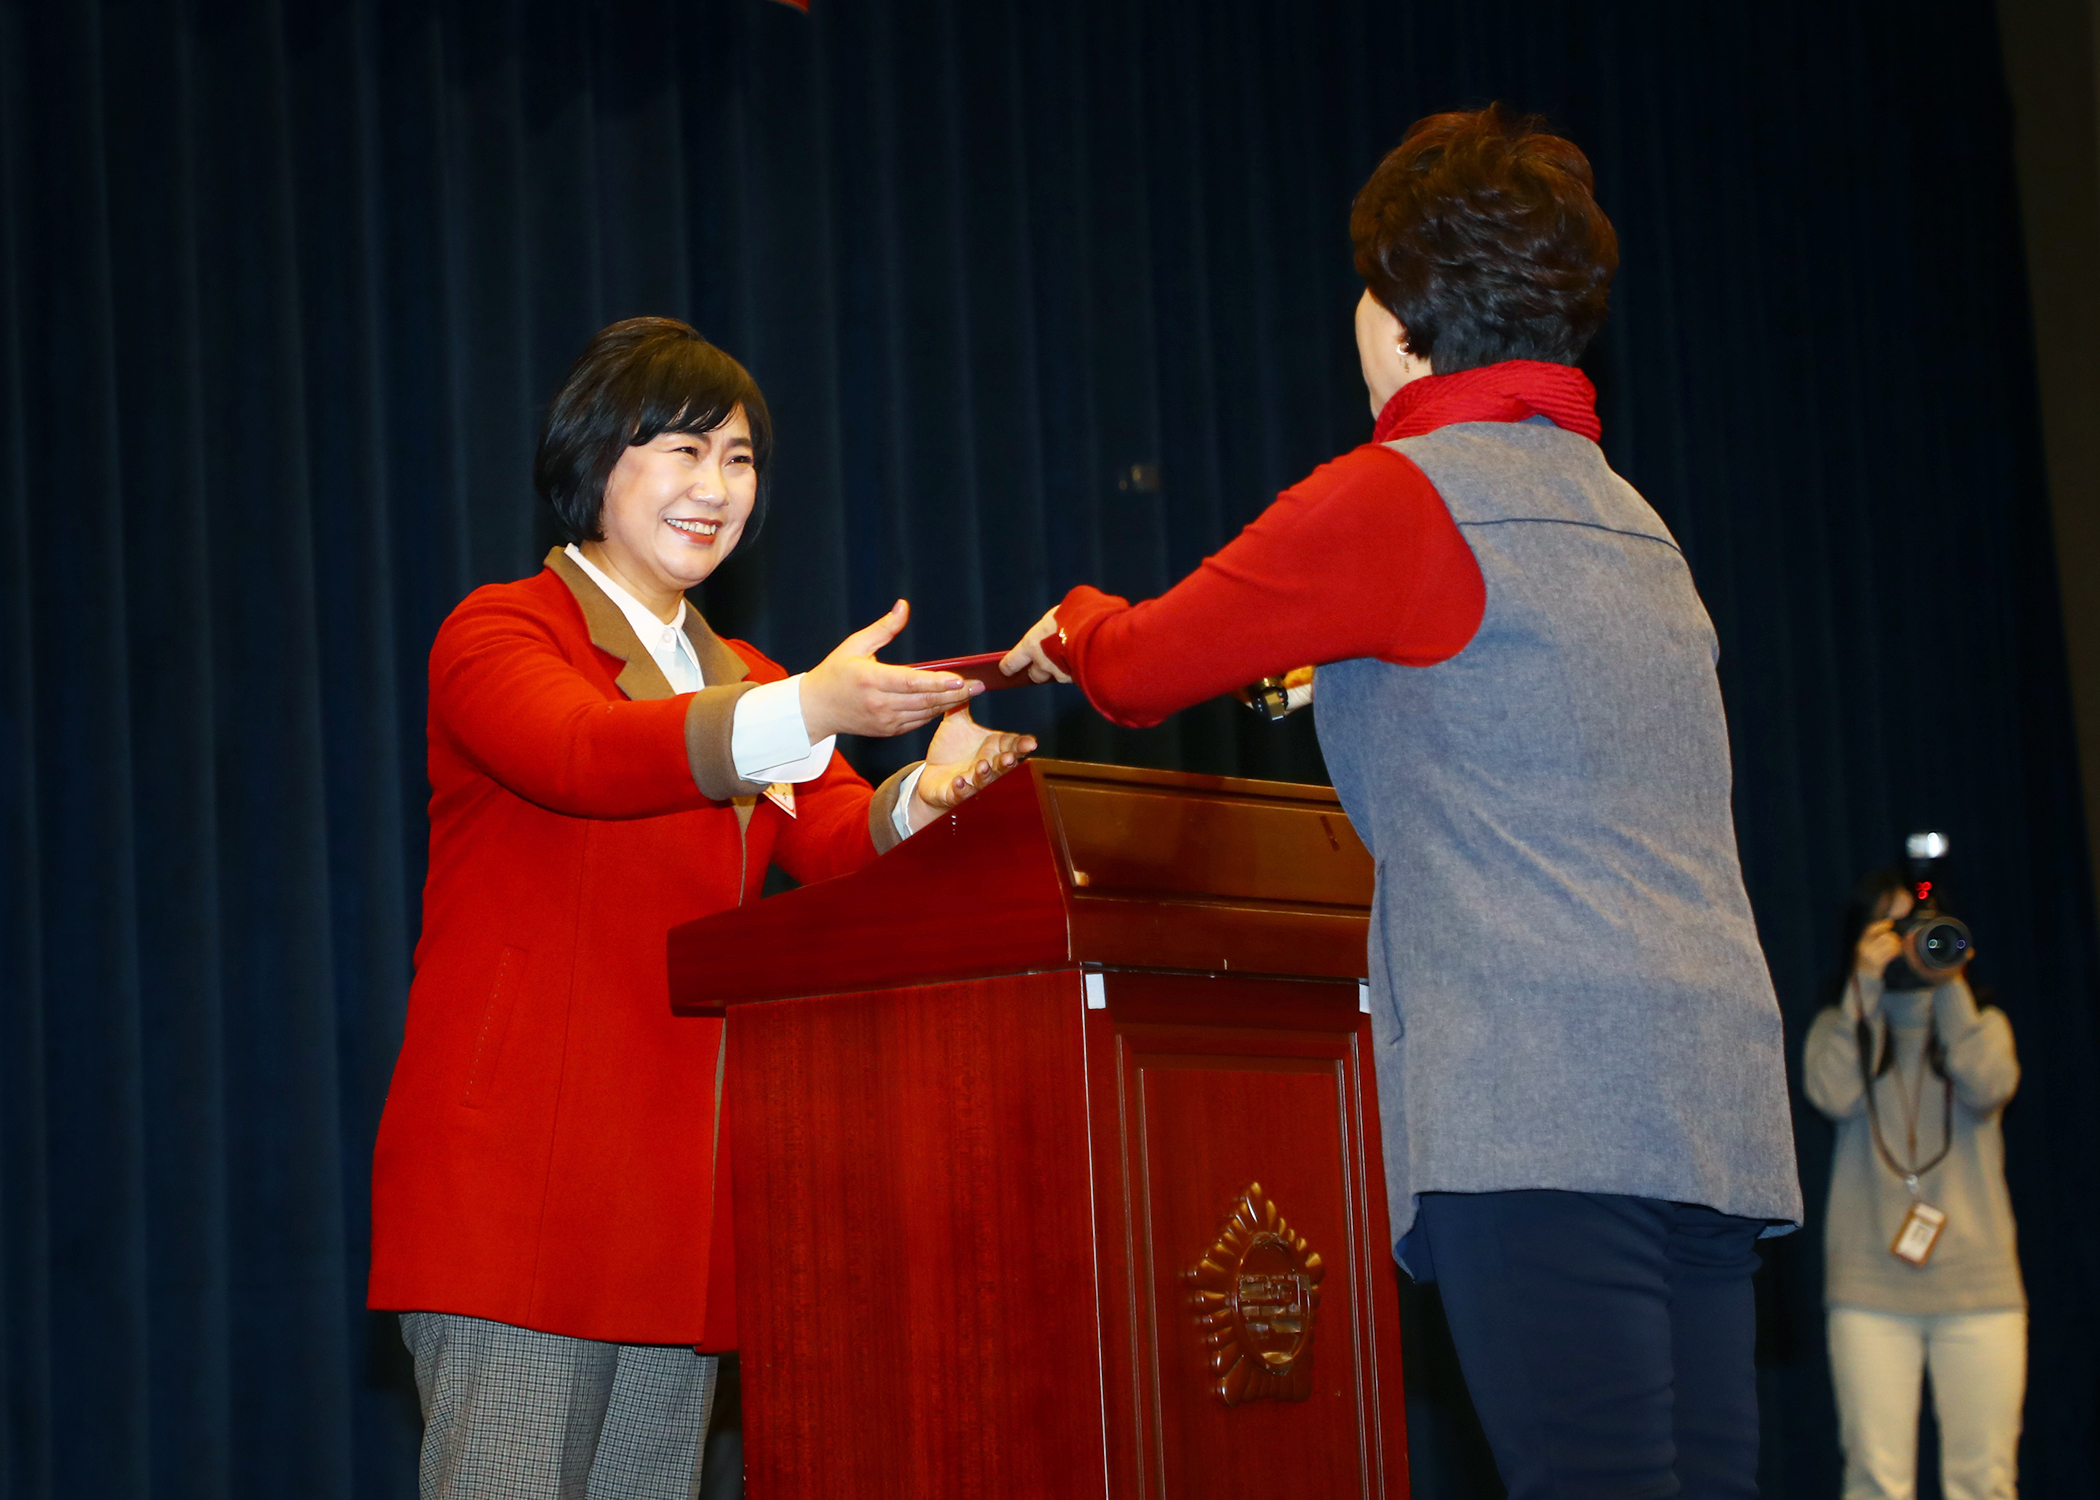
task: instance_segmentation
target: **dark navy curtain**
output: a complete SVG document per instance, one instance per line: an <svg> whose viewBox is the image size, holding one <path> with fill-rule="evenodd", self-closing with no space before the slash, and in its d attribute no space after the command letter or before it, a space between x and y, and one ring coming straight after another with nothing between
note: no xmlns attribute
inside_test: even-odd
<svg viewBox="0 0 2100 1500"><path fill-rule="evenodd" d="M1003 646L1074 581L1145 595L1167 585L1309 468L1369 435L1350 332L1349 195L1414 117L1492 99L1544 113L1589 149L1625 251L1610 327L1591 356L1610 454L1682 538L1722 638L1746 870L1795 1043L1824 995L1843 890L1914 825L1952 833L1956 896L2018 1035L2027 1075L2006 1130L2035 1325L2024 1477L2034 1495L2094 1494L2098 1105L2093 946L1996 31L1981 0L1709 5L815 0L811 16L759 0L0 0L0 1452L4 1497L410 1495L415 1408L391 1323L362 1313L369 1151L403 1017L423 860L422 665L438 621L473 586L530 572L549 540L527 483L537 410L594 327L637 312L684 316L746 361L770 395L781 437L767 533L707 589L710 616L798 668L904 593L917 608L898 660ZM1814 1224L1772 1247L1762 1290L1767 1494L1832 1496L1837 1473ZM1005 694L990 712L1069 756L1318 779L1309 715L1274 729L1220 703L1143 734L1108 730L1063 689ZM1494 1493L1430 1297L1409 1300L1418 1492ZM1830 1133L1802 1112L1803 1179L1818 1220ZM855 751L878 774L915 752L887 742Z"/></svg>

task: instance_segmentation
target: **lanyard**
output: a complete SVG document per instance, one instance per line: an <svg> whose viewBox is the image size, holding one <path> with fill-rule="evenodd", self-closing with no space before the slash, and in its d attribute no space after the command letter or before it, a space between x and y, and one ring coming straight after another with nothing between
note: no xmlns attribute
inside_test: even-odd
<svg viewBox="0 0 2100 1500"><path fill-rule="evenodd" d="M1907 1163L1899 1163L1887 1145L1878 1116L1872 1055L1874 1051L1872 1029L1863 1014L1856 1025L1861 1076L1870 1123L1870 1132L1878 1155L1891 1171L1903 1181L1913 1197L1917 1196L1919 1179L1941 1163L1951 1151L1952 1081L1943 1072L1943 1132L1941 1148L1929 1161L1915 1164L1917 1111L1922 1102L1923 1075L1936 1038L1935 1022L1928 1022L1928 1032L1920 1058L1919 1087L1909 1112ZM1856 974L1853 980L1855 999L1859 998ZM1888 1035L1888 1044L1893 1055L1893 1034ZM1884 1033L1893 1033L1884 1022Z"/></svg>

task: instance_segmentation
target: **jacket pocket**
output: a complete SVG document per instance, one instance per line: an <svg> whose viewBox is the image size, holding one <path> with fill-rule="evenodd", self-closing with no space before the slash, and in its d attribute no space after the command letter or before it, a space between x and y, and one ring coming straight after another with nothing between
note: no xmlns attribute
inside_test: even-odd
<svg viewBox="0 0 2100 1500"><path fill-rule="evenodd" d="M528 956L524 950L507 947L502 950L473 1050L464 1091L460 1103L465 1108L481 1108L488 1102L498 1072L517 993Z"/></svg>

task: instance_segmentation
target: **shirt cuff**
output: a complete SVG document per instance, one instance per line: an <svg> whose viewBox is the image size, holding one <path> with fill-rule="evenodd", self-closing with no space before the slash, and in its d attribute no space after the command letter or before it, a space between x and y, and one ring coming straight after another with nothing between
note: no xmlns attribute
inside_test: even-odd
<svg viewBox="0 0 2100 1500"><path fill-rule="evenodd" d="M811 745L799 701L800 673L783 681L761 685L740 696L735 705L731 736L731 755L737 775L746 781L761 783L799 783L813 780L822 775L835 751L835 735Z"/></svg>
<svg viewBox="0 0 2100 1500"><path fill-rule="evenodd" d="M900 785L899 791L891 812L891 823L900 843L914 833L909 820L909 809L925 767L922 762L909 771Z"/></svg>

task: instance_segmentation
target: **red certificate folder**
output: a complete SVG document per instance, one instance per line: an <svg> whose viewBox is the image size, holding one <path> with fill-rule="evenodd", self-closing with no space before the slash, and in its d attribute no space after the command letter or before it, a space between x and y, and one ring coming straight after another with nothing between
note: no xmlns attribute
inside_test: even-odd
<svg viewBox="0 0 2100 1500"><path fill-rule="evenodd" d="M1010 676L1000 671L999 664L1006 652L991 652L980 654L909 664L913 670L949 672L984 683L988 691L1029 684L1030 680L1025 670Z"/></svg>

